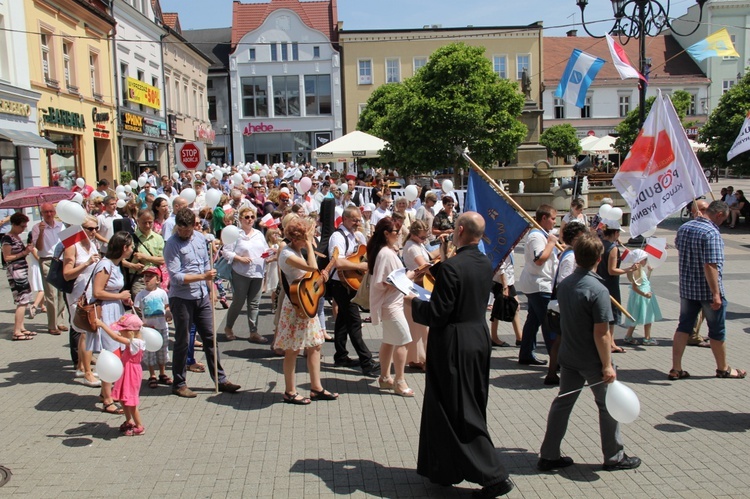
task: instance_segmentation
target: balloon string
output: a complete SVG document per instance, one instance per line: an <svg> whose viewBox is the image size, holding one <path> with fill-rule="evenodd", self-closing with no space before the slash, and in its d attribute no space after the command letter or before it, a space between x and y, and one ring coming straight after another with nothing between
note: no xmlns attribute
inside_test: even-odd
<svg viewBox="0 0 750 499"><path fill-rule="evenodd" d="M563 394L558 395L556 398L560 398L575 393L582 391L584 388L589 387L593 387L598 385L604 383L603 379L602 381L595 383L591 385L585 385L579 389L574 390Z"/></svg>

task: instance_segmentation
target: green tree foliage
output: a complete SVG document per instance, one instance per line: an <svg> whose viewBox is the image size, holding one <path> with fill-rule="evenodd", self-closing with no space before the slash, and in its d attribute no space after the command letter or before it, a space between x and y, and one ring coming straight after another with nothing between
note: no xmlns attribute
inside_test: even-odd
<svg viewBox="0 0 750 499"><path fill-rule="evenodd" d="M708 149L698 155L703 165L723 167L727 165L727 154L741 130L745 118L750 108L750 73L746 73L739 83L722 95L718 104L711 114L706 124L700 131L698 140L708 145ZM750 173L750 153L745 152L735 157L728 165L734 173L739 175Z"/></svg>
<svg viewBox="0 0 750 499"><path fill-rule="evenodd" d="M619 135L614 145L615 149L621 154L623 159L628 153L640 130L639 117L639 106L628 113L624 120L615 128ZM684 127L690 127L692 122L685 122L684 120L691 103L691 94L682 90L676 90L670 97L677 113ZM645 108L645 116L648 116L656 97L650 97L646 99Z"/></svg>
<svg viewBox="0 0 750 499"><path fill-rule="evenodd" d="M511 160L515 155L517 147L526 136L526 127L517 119L521 113L524 101L516 83L500 79L494 72L490 61L484 55L484 48L453 44L441 48L432 54L428 63L413 77L401 83L384 85L373 93L359 119L357 128L386 140L390 145L380 154L383 164L395 165L406 174L428 172L443 166L458 164L460 156L455 146L468 147L478 164L489 165L499 161Z"/></svg>
<svg viewBox="0 0 750 499"><path fill-rule="evenodd" d="M580 141L577 137L576 130L571 124L560 124L548 128L541 134L539 142L547 148L547 152L549 157L565 158L569 156L578 155L581 151Z"/></svg>

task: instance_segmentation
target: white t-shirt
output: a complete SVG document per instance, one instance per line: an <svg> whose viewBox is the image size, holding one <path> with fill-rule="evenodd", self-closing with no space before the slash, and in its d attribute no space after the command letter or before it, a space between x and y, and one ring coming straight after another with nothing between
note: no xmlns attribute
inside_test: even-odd
<svg viewBox="0 0 750 499"><path fill-rule="evenodd" d="M566 250L567 252L560 256L562 257L559 262L557 273L557 285L564 279L573 273L576 267L576 263L574 254L573 250L569 251Z"/></svg>
<svg viewBox="0 0 750 499"><path fill-rule="evenodd" d="M106 212L104 212L97 216L98 224L98 231L100 235L109 241L114 234L113 225L114 220L123 218L120 214L116 212L112 215ZM103 243L101 248L102 252L106 253L107 249L107 244Z"/></svg>
<svg viewBox="0 0 750 499"><path fill-rule="evenodd" d="M372 212L370 220L370 223L374 231L374 228L380 220L391 215L391 212L387 210L384 210L378 207L375 211Z"/></svg>
<svg viewBox="0 0 750 499"><path fill-rule="evenodd" d="M292 256L296 256L300 258L303 257L288 245L283 248L283 249L279 255L278 260L279 267L284 274L288 283L290 284L296 280L304 276L307 272L304 270L293 267L287 262L288 258Z"/></svg>
<svg viewBox="0 0 750 499"><path fill-rule="evenodd" d="M416 261L417 256L422 256L426 262L430 262L430 257L429 252L425 249L423 244L417 243L410 239L409 238L403 248L403 258L405 267L409 270L414 270L419 267Z"/></svg>
<svg viewBox="0 0 750 499"><path fill-rule="evenodd" d="M527 235L524 253L525 261L525 265L520 277L516 285L517 290L526 294L543 292L551 294L552 286L557 265L557 250L554 248L553 252L543 265L540 266L535 263L535 259L541 255L547 244L547 237L541 230L535 229Z"/></svg>
<svg viewBox="0 0 750 499"><path fill-rule="evenodd" d="M144 289L137 294L134 301L134 306L140 310L143 318L144 325L150 327L160 330L168 328L165 314L169 301L167 293L158 286L155 290L151 291Z"/></svg>
<svg viewBox="0 0 750 499"><path fill-rule="evenodd" d="M515 279L514 260L513 255L511 252L503 261L497 271L493 277L493 281L498 283L502 283L502 276L505 275L506 286L511 286L515 284Z"/></svg>

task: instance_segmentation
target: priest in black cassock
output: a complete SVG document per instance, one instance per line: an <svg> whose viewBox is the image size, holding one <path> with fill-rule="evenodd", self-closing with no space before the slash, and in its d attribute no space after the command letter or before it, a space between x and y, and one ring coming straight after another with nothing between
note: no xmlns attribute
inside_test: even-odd
<svg viewBox="0 0 750 499"><path fill-rule="evenodd" d="M457 219L453 240L458 252L455 256L434 266L431 271L437 279L429 303L411 296L405 297L412 300L413 320L430 328L427 350L426 381L420 435L417 472L433 482L448 486L467 480L484 486L474 494L479 497L496 497L512 490L513 486L488 433L486 421L486 410L488 399L491 344L486 318L486 304L492 285L493 270L490 260L477 249L486 227L483 218L477 212L466 212Z"/></svg>

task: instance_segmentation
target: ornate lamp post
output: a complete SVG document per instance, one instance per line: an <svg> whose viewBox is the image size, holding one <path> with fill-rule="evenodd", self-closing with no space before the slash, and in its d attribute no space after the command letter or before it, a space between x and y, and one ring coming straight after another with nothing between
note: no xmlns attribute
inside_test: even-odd
<svg viewBox="0 0 750 499"><path fill-rule="evenodd" d="M681 33L674 28L669 19L670 0L611 0L615 21L609 32L611 36L617 36L621 44L625 46L632 38L637 38L639 42L639 67L641 74L647 77L650 67L650 61L646 57L646 46L645 41L648 36L654 37L660 34L663 30L667 29L679 36L689 36L697 30L702 20L702 11L707 0L694 0L700 9L699 18L692 30L687 33ZM639 83L639 119L641 127L645 119L645 104L647 85L642 79ZM604 38L604 35L598 36L592 34L587 27L584 15L588 0L577 0L577 4L580 8L583 28L589 36L596 38Z"/></svg>

